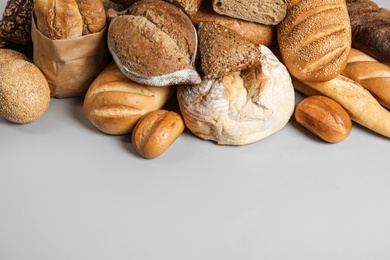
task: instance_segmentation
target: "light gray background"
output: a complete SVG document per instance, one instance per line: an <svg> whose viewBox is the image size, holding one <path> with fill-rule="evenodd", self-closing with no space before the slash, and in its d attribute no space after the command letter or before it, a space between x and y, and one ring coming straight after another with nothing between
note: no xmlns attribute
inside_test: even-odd
<svg viewBox="0 0 390 260"><path fill-rule="evenodd" d="M181 260L261 260L314 260L345 260L390 259L390 200L389 140L355 124L349 138L338 144L327 144L304 131L292 121L281 131L257 143L239 147L219 146L211 142L201 140L186 132L160 157L149 161L139 157L133 149L129 136L109 136L97 131L85 118L82 111L83 98L52 99L47 112L36 122L25 125L17 125L0 118L0 260L108 260L154 260L158 259ZM376 1L384 7L390 7L389 1ZM0 6L2 11L6 3L2 0Z"/></svg>

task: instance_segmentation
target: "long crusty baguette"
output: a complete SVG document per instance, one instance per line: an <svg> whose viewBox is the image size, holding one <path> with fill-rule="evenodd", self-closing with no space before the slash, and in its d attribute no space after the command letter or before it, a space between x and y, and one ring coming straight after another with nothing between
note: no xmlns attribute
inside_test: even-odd
<svg viewBox="0 0 390 260"><path fill-rule="evenodd" d="M387 64L382 63L365 53L359 50L352 48L349 54L347 66L345 68L342 72L343 75L357 82L370 91L373 96L377 99L379 103L388 108L390 108L390 68Z"/></svg>
<svg viewBox="0 0 390 260"><path fill-rule="evenodd" d="M281 55L284 63L292 75L297 78L304 81L326 81L337 77L345 66L347 61L347 57L351 46L351 28L346 5L345 0L301 0L299 1L290 1L285 19L277 25L277 37Z"/></svg>
<svg viewBox="0 0 390 260"><path fill-rule="evenodd" d="M293 78L293 84L295 89L307 95L321 94L331 98L339 103L348 113L353 121L377 133L390 138L390 112L380 105L378 101L370 94L370 92L358 83L342 75L340 75L332 80L325 82L303 82Z"/></svg>

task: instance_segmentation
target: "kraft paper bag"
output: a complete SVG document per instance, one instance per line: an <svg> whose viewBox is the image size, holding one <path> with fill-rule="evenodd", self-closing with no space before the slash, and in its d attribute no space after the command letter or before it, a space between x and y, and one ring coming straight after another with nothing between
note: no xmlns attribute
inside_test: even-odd
<svg viewBox="0 0 390 260"><path fill-rule="evenodd" d="M107 26L100 32L70 39L52 40L41 33L36 27L35 20L33 16L31 33L33 44L33 62L43 73L48 81L51 91L51 97L64 98L80 96L84 95L93 81L108 64L109 57L109 53L107 45Z"/></svg>

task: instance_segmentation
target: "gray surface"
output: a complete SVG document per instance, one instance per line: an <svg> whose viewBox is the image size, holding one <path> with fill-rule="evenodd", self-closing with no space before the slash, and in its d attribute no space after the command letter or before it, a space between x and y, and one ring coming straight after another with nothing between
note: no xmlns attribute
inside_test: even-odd
<svg viewBox="0 0 390 260"><path fill-rule="evenodd" d="M116 259L216 260L303 259L354 259L390 259L390 205L389 140L354 124L350 138L338 144L327 144L302 131L300 127L291 122L281 131L257 143L239 147L218 146L211 142L203 141L186 132L161 157L151 160L140 158L132 148L129 136L109 136L96 131L82 114L82 98L52 99L48 111L36 122L26 125L15 125L0 118L0 260L9 260ZM389 1L377 1L380 5L390 7ZM0 7L5 8L2 0Z"/></svg>

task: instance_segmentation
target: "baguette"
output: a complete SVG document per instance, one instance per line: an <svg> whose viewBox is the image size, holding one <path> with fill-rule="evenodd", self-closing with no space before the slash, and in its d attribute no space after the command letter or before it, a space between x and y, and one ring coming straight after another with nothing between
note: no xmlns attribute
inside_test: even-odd
<svg viewBox="0 0 390 260"><path fill-rule="evenodd" d="M370 92L358 83L340 74L338 77L326 82L304 82L293 78L293 85L295 89L309 96L312 95L324 95L338 102L348 113L353 121L383 136L390 138L390 112L380 105L378 101L372 96Z"/></svg>
<svg viewBox="0 0 390 260"><path fill-rule="evenodd" d="M343 75L357 82L370 91L373 96L378 100L378 102L387 108L390 108L390 67L380 62L374 58L359 50L353 48L350 52L347 65L342 72Z"/></svg>
<svg viewBox="0 0 390 260"><path fill-rule="evenodd" d="M277 26L277 37L281 55L284 63L292 75L297 78L304 81L326 81L337 77L346 65L348 54L351 47L351 27L345 0L304 0L300 1L291 1L288 6L286 18Z"/></svg>

